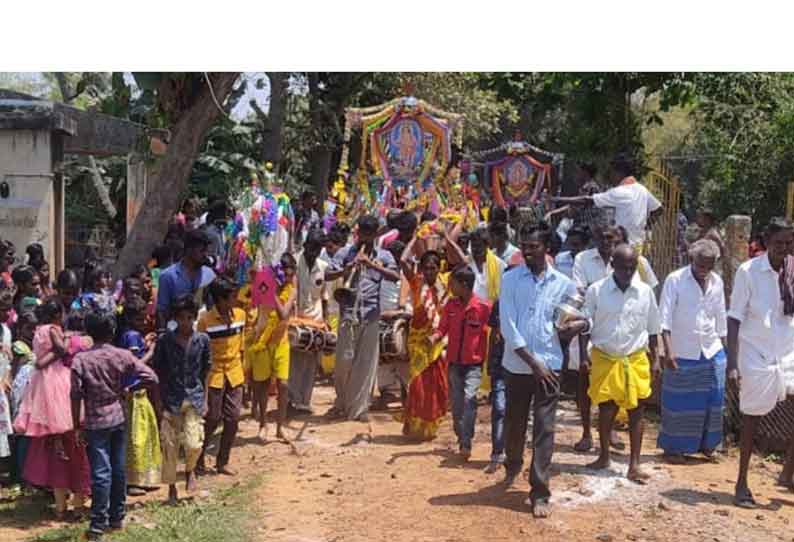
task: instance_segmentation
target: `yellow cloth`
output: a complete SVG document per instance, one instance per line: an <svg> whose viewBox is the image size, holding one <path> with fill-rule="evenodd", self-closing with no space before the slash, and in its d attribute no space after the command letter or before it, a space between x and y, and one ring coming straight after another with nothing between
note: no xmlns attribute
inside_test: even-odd
<svg viewBox="0 0 794 542"><path fill-rule="evenodd" d="M498 258L491 248L486 251L485 267L485 271L487 283L486 285L488 294L489 301L493 303L499 298L502 274L498 264Z"/></svg>
<svg viewBox="0 0 794 542"><path fill-rule="evenodd" d="M127 422L128 440L126 454L127 483L134 486L150 487L159 485L161 480L161 468L162 462L159 431L154 410L148 398L145 390L139 390L132 393L127 403Z"/></svg>
<svg viewBox="0 0 794 542"><path fill-rule="evenodd" d="M227 324L221 317L216 307L202 315L197 326L199 332L207 333L210 338L210 344L212 364L208 377L208 386L217 389L223 389L225 380L229 381L230 387L236 387L244 383L243 361L245 348L244 343L246 315L242 309L236 308L232 310L231 324Z"/></svg>
<svg viewBox="0 0 794 542"><path fill-rule="evenodd" d="M637 408L639 401L651 396L651 376L650 363L645 351L641 350L624 357L611 356L593 347L591 354L590 384L588 393L593 403L597 405L605 402L614 401L621 409L630 410Z"/></svg>
<svg viewBox="0 0 794 542"><path fill-rule="evenodd" d="M253 353L251 349L255 339L255 327L258 316L258 309L252 305L251 298L251 288L250 284L246 284L238 291L238 306L244 310L246 314L246 329L244 337L245 353L243 360L243 370L246 375L250 377L251 366Z"/></svg>
<svg viewBox="0 0 794 542"><path fill-rule="evenodd" d="M180 446L184 449L185 457L185 469L188 473L194 470L202 450L204 435L204 419L195 409L190 401L185 400L181 406L179 414L173 414L166 410L163 413L160 436L161 436L163 462L162 471L162 482L167 485L176 483Z"/></svg>
<svg viewBox="0 0 794 542"><path fill-rule="evenodd" d="M289 320L281 320L275 308L271 308L267 317L268 318L261 336L255 341L253 349L263 349L265 346L283 342L288 343L288 334ZM279 290L278 299L282 304L286 304L294 288L293 284L286 284Z"/></svg>
<svg viewBox="0 0 794 542"><path fill-rule="evenodd" d="M323 354L321 358L321 367L324 375L330 375L333 373L335 365L335 353L331 353L329 354ZM339 319L338 315L330 315L328 318L328 322L331 329L334 333L338 333L338 327Z"/></svg>
<svg viewBox="0 0 794 542"><path fill-rule="evenodd" d="M274 345L268 345L253 359L252 370L252 380L255 382L263 382L268 380L273 376L281 381L285 382L289 379L290 356L290 347L288 339L283 340Z"/></svg>

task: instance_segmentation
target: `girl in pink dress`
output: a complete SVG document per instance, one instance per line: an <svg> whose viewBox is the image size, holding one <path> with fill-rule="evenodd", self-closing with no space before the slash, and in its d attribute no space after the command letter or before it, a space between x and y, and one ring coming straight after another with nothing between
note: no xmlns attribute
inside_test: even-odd
<svg viewBox="0 0 794 542"><path fill-rule="evenodd" d="M70 491L75 495L74 504L76 508L81 509L86 495L90 492L90 470L85 448L78 445L73 428L70 393L71 385L71 361L74 355L91 347L90 339L82 337L79 333L68 333L65 337L60 326L63 311L57 299L53 296L37 307L36 314L40 324L34 335L33 348L36 355L36 368L25 391L14 425L15 432L31 438L23 473L24 480L34 485L53 488L56 500L56 516L61 517L66 513L66 494ZM67 328L80 327L78 319L70 316Z"/></svg>

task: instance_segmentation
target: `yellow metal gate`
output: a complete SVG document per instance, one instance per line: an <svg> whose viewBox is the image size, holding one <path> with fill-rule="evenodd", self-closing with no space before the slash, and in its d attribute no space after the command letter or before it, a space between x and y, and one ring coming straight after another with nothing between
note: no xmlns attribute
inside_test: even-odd
<svg viewBox="0 0 794 542"><path fill-rule="evenodd" d="M645 185L663 205L662 215L658 218L651 230L645 255L649 260L661 284L669 273L676 269L678 265L677 253L678 249L678 217L681 196L679 182L664 165L660 164L646 173L642 180Z"/></svg>

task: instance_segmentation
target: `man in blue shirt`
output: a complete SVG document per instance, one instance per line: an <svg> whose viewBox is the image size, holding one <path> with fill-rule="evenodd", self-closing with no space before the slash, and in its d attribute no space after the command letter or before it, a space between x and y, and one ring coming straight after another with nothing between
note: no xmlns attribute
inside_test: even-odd
<svg viewBox="0 0 794 542"><path fill-rule="evenodd" d="M380 288L383 280L398 282L400 277L396 261L388 251L377 249L374 243L380 226L376 217L367 215L358 219L357 243L341 248L334 256L331 267L326 273L326 280L330 282L341 276L349 277L351 273L358 273L358 277L352 285L356 292L353 296L341 291L334 292L334 296L340 307L340 316L334 377L337 397L334 406L329 412L329 416L343 416L350 420L367 421L371 391L374 385L379 355Z"/></svg>
<svg viewBox="0 0 794 542"><path fill-rule="evenodd" d="M543 518L550 514L549 501L550 496L549 481L554 439L556 410L560 392L559 376L563 362L563 355L557 329L554 325L554 310L566 296L575 294L577 290L573 282L564 275L547 264L546 254L552 238L552 230L545 225L526 224L519 233L520 250L526 264L509 270L503 277L499 303L500 330L504 340L504 352L502 363L505 377L507 401L505 420L506 485L511 486L521 471L530 404L533 409L533 454L530 475L530 496L534 517Z"/></svg>
<svg viewBox="0 0 794 542"><path fill-rule="evenodd" d="M204 230L192 230L186 234L184 244L184 254L181 261L169 267L160 274L157 301L157 330L164 330L168 321L171 317L169 314L170 308L179 297L186 294L194 295L198 306L201 306L204 289L215 279L215 274L206 264L211 240Z"/></svg>

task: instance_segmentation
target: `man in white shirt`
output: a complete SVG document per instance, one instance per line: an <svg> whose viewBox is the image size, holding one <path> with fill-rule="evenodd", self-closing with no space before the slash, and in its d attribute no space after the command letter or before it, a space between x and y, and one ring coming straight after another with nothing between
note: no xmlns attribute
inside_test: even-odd
<svg viewBox="0 0 794 542"><path fill-rule="evenodd" d="M739 386L739 407L742 414L740 446L740 463L734 501L739 507L752 508L757 505L748 486L747 476L755 433L761 417L772 411L779 401L785 400L787 395L794 395L794 304L792 289L794 262L787 254L794 239L794 232L790 223L782 219L773 219L765 234L766 253L743 263L736 271L728 315L728 375L729 385ZM791 462L784 467L783 483L791 484Z"/></svg>
<svg viewBox="0 0 794 542"><path fill-rule="evenodd" d="M611 163L611 175L614 186L607 191L586 196L554 198L553 201L561 203L584 204L592 204L599 208L611 207L615 209L615 221L617 225L625 227L628 233L630 245L641 250L645 240L646 230L648 226L662 210L662 205L633 175L634 168L631 158L621 153Z"/></svg>
<svg viewBox="0 0 794 542"><path fill-rule="evenodd" d="M710 458L722 439L726 360L722 345L727 333L725 299L722 280L713 270L720 253L719 245L709 240L700 240L693 244L689 252L690 265L673 272L665 280L660 306L665 351L662 361L664 369L661 396L661 426L658 437L658 446L663 450L667 460L674 463L683 463L683 454L702 453Z"/></svg>
<svg viewBox="0 0 794 542"><path fill-rule="evenodd" d="M614 250L623 238L620 229L613 225L595 221L592 232L596 247L581 252L575 257L572 273L572 278L583 295L591 285L609 276L612 271L611 261ZM588 452L593 446L591 426L591 403L588 392L589 384L589 364L580 364L580 360L587 356L584 347L585 337L580 337L577 353L578 357L571 356L569 367L573 369L579 368L579 375L577 396L583 429L582 439L574 445L574 450L580 452ZM644 257L638 256L637 277L653 289L658 285L658 280ZM621 451L625 446L614 431L611 437L612 446Z"/></svg>
<svg viewBox="0 0 794 542"><path fill-rule="evenodd" d="M328 263L318 258L325 244L325 237L321 230L315 229L308 232L303 248L297 259L297 318L314 321L318 327L325 327L328 300L330 296L325 279L325 273L329 267ZM293 349L290 353L290 367L288 384L290 404L299 411L311 412L311 399L313 392L315 374L323 352L309 352Z"/></svg>
<svg viewBox="0 0 794 542"><path fill-rule="evenodd" d="M577 255L581 252L586 249L590 241L590 236L587 230L579 227L574 227L569 232L565 244L569 250L558 253L555 259L555 263L554 267L569 278L572 278L574 262Z"/></svg>
<svg viewBox="0 0 794 542"><path fill-rule="evenodd" d="M613 272L608 277L597 282L587 289L583 311L590 323L589 340L593 343L589 393L592 402L599 406L599 435L601 447L599 459L587 466L594 469L607 469L610 465L610 436L619 408L628 411L630 439L630 457L627 478L637 483L646 483L650 476L639 467L643 432L644 401L651 395L652 373L657 374L659 370L657 354L657 337L661 330L660 315L653 290L636 276L638 261L636 249L622 243L615 250L612 257ZM590 365L585 357L582 363Z"/></svg>
<svg viewBox="0 0 794 542"><path fill-rule="evenodd" d="M518 248L510 242L510 239L507 222L491 222L488 227L488 233L490 246L498 258L510 266L522 263L522 257Z"/></svg>

